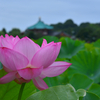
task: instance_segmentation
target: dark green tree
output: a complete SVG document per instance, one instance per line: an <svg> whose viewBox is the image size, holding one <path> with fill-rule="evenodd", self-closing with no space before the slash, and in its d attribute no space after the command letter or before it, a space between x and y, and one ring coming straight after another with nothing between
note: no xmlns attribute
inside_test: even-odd
<svg viewBox="0 0 100 100"><path fill-rule="evenodd" d="M14 28L9 32L9 35L15 36L14 37L18 35L20 39L21 38L23 37L23 33L22 35L20 29Z"/></svg>

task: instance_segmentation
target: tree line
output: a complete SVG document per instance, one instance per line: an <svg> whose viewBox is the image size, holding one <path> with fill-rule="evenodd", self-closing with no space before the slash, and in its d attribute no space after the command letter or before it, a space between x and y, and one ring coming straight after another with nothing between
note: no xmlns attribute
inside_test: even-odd
<svg viewBox="0 0 100 100"><path fill-rule="evenodd" d="M67 20L63 23L52 24L50 25L54 27L53 31L59 32L61 31L66 33L70 35L70 36L74 36L79 39L81 40L85 40L87 42L91 42L95 41L100 38L100 23L93 23L95 24L87 22L82 23L79 25L78 25L75 23L74 22L72 19L69 19ZM4 27L0 32L0 35L3 35L3 37L6 33L10 35L13 35L15 37L17 35L21 38L25 36L28 36L30 38L37 39L41 37L37 35L36 37L32 31L30 31L26 32L26 31L23 33L21 33L20 29L14 28L12 30L7 33L6 30Z"/></svg>
<svg viewBox="0 0 100 100"><path fill-rule="evenodd" d="M84 40L87 42L91 42L95 41L100 38L100 23L95 23L95 24L87 22L82 23L79 25L78 25L73 22L74 21L70 19L68 20L63 23L51 24L54 28L54 31L63 31L70 35L74 35L75 37L79 39Z"/></svg>

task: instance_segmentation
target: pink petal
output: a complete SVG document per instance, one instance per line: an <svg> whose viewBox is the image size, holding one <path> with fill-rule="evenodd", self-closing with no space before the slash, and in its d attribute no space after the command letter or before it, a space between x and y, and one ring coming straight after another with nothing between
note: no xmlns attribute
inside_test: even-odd
<svg viewBox="0 0 100 100"><path fill-rule="evenodd" d="M12 72L12 70L4 66L3 67L3 68L7 73Z"/></svg>
<svg viewBox="0 0 100 100"><path fill-rule="evenodd" d="M56 61L58 62L55 62L48 67L44 69L43 70L41 76L43 78L48 77L52 77L57 76L63 73L71 64L72 63L69 63L61 61Z"/></svg>
<svg viewBox="0 0 100 100"><path fill-rule="evenodd" d="M12 50L13 49L4 48L6 47L1 47L0 50L0 60L3 65L9 69L14 71L20 69L25 68L28 64L29 62L27 58L23 55L17 52Z"/></svg>
<svg viewBox="0 0 100 100"><path fill-rule="evenodd" d="M30 82L32 80L26 80L22 78L16 78L14 81L19 84L26 83Z"/></svg>
<svg viewBox="0 0 100 100"><path fill-rule="evenodd" d="M5 34L5 37L7 41L11 41L11 40L8 34Z"/></svg>
<svg viewBox="0 0 100 100"><path fill-rule="evenodd" d="M11 40L12 40L16 39L11 35L9 36Z"/></svg>
<svg viewBox="0 0 100 100"><path fill-rule="evenodd" d="M42 78L38 77L34 79L33 78L33 82L37 89L42 90L44 90L48 88L47 84L46 84Z"/></svg>
<svg viewBox="0 0 100 100"><path fill-rule="evenodd" d="M61 42L58 42L57 45L56 53L56 57L57 57L60 51L61 46Z"/></svg>
<svg viewBox="0 0 100 100"><path fill-rule="evenodd" d="M0 47L2 47L1 36L0 37Z"/></svg>
<svg viewBox="0 0 100 100"><path fill-rule="evenodd" d="M23 78L27 80L29 80L33 78L38 77L40 75L43 68L42 67L40 68L26 68L18 71L19 75Z"/></svg>
<svg viewBox="0 0 100 100"><path fill-rule="evenodd" d="M41 47L48 46L46 45L54 44L54 41L53 41L48 44L47 43L46 39L43 39L43 42Z"/></svg>
<svg viewBox="0 0 100 100"><path fill-rule="evenodd" d="M12 41L14 46L19 40L21 39L17 36L15 38L12 36L10 36L10 37Z"/></svg>
<svg viewBox="0 0 100 100"><path fill-rule="evenodd" d="M47 43L46 39L43 39L43 42L41 47L45 47L43 46L47 45Z"/></svg>
<svg viewBox="0 0 100 100"><path fill-rule="evenodd" d="M0 84L4 84L12 81L16 78L15 76L16 72L11 72L7 74L1 78L0 79Z"/></svg>
<svg viewBox="0 0 100 100"><path fill-rule="evenodd" d="M11 48L13 48L13 44L8 41L8 39L7 39L2 36L1 37L1 44L2 46L0 47L5 47L13 49Z"/></svg>
<svg viewBox="0 0 100 100"><path fill-rule="evenodd" d="M39 47L31 40L27 37L25 37L23 38L16 43L13 49L16 51L17 51L26 56L29 60L30 62L33 56L37 51Z"/></svg>
<svg viewBox="0 0 100 100"><path fill-rule="evenodd" d="M12 35L10 36L7 34L5 34L5 39L2 35L0 38L2 44L2 48L3 47L11 48L12 49L15 44L20 40L18 36L14 37ZM0 47L1 47L1 46L0 45Z"/></svg>
<svg viewBox="0 0 100 100"><path fill-rule="evenodd" d="M51 43L46 46L45 46L38 50L32 59L31 64L36 67L40 67L43 66L45 68L52 64L55 60L57 57L60 50L61 44L60 42L56 43Z"/></svg>
<svg viewBox="0 0 100 100"><path fill-rule="evenodd" d="M35 43L37 47L37 51L38 49L39 51L40 47L39 45Z"/></svg>

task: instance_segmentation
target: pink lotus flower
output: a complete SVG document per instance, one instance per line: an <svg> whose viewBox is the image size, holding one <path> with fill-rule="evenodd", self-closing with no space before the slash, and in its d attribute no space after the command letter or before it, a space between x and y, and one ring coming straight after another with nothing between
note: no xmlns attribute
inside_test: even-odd
<svg viewBox="0 0 100 100"><path fill-rule="evenodd" d="M48 44L47 45L47 41L44 39L41 47L37 44L32 41L32 40L27 37L25 37L21 39L20 40L18 36L15 37L11 36L8 36L6 33L5 38L2 36L0 36L0 61L3 65L4 70L8 73L0 79L0 84L8 83L9 82L13 80L18 83L20 84L26 82L26 83L30 81L32 78L32 80L34 84L39 90L43 90L48 88L47 84L43 81L43 78L48 77L53 77L58 75L64 72L71 64L71 63L64 62L62 61L58 61L54 62L58 55L61 47L61 42L56 43L52 42Z"/></svg>

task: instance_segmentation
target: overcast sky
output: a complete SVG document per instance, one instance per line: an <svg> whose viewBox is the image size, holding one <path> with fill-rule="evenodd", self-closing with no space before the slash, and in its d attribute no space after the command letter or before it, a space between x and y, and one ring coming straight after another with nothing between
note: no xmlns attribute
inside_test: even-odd
<svg viewBox="0 0 100 100"><path fill-rule="evenodd" d="M99 23L100 21L100 0L0 0L0 31L2 28L6 28L7 31L9 31L13 28L18 28L22 31L23 31L28 27L35 24L38 20L40 16L41 18L41 19L44 23L49 24L55 24L59 22L63 22L62 23L69 19L72 19L75 23L79 25L80 23L84 22Z"/></svg>

